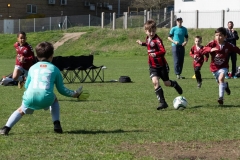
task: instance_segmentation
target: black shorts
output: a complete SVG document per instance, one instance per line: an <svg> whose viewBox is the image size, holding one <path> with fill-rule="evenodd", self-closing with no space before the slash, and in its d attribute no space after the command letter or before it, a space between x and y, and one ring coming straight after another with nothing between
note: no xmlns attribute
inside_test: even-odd
<svg viewBox="0 0 240 160"><path fill-rule="evenodd" d="M153 79L151 78L156 76L160 78L164 81L168 81L169 79L169 66L168 65L158 68L154 68L150 67L149 69L150 73L150 78Z"/></svg>

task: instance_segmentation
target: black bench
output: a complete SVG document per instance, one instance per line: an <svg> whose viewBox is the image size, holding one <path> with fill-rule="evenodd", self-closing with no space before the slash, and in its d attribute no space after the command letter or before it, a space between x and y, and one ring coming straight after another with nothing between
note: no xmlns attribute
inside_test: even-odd
<svg viewBox="0 0 240 160"><path fill-rule="evenodd" d="M68 57L58 56L54 57L52 63L57 67L58 67L61 72L63 76L63 79L66 79L67 82L72 83L78 81L82 83L86 81L89 77L89 79L91 82L95 82L98 78L100 81L100 82L104 82L104 69L105 67L103 65L99 66L95 66L93 63L93 59L94 59L93 55L85 56L86 55L83 55L79 56L66 56ZM102 73L102 74L99 73L103 72Z"/></svg>

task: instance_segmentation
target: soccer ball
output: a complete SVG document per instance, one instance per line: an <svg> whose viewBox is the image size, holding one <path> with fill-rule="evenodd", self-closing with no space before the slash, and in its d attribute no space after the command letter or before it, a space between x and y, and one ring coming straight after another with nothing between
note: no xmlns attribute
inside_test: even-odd
<svg viewBox="0 0 240 160"><path fill-rule="evenodd" d="M173 107L176 109L185 109L186 108L188 103L185 97L181 96L176 97L173 101Z"/></svg>

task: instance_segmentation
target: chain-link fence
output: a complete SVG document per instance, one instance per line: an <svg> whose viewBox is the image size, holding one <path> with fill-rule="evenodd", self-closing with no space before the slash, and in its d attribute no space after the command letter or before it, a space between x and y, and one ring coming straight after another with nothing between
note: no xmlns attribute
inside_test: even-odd
<svg viewBox="0 0 240 160"><path fill-rule="evenodd" d="M126 15L119 15L115 18L113 17L114 13L104 13L104 16L100 17L89 15L64 16L56 17L39 18L29 19L10 19L0 20L0 33L8 33L12 34L16 33L20 31L31 32L38 32L43 31L67 29L73 27L85 27L87 26L92 27L113 28L113 20L115 24L115 29L120 29L125 28L124 19L128 19L125 23L127 23L127 28L131 28L142 27L145 21L150 18L154 19L161 27L167 26L170 18L169 17L170 13L158 12L131 12ZM167 21L167 23L162 23Z"/></svg>

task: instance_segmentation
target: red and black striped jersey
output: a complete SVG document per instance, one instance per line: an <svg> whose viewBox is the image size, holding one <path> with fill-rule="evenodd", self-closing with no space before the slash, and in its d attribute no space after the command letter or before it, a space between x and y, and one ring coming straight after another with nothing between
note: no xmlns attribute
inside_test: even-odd
<svg viewBox="0 0 240 160"><path fill-rule="evenodd" d="M166 58L165 60L165 56L164 58L166 52L162 41L156 33L155 35L151 40L147 35L146 40L146 42L144 42L143 41L142 46L146 46L148 50L148 62L150 67L155 68L159 68L166 65L167 63ZM151 53L156 53L154 54L157 56L153 57L149 55Z"/></svg>

